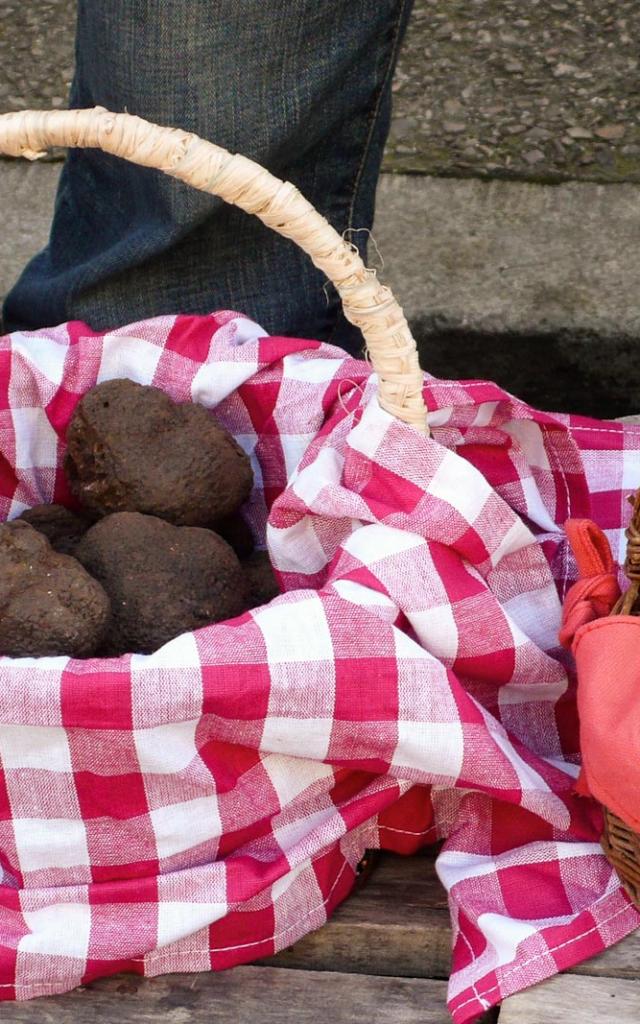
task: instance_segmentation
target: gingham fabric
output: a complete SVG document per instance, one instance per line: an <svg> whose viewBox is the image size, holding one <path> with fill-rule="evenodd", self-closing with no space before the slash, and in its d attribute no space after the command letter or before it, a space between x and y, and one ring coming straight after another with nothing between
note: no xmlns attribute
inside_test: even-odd
<svg viewBox="0 0 640 1024"><path fill-rule="evenodd" d="M576 573L560 524L569 516L593 516L621 552L627 490L640 482L640 428L537 413L491 384L424 380L433 436L426 439L380 410L370 368L327 345L264 336L259 327L234 313L206 317L163 317L101 335L78 323L0 341L0 513L5 519L40 501L69 501L61 468L65 429L78 398L98 381L125 376L211 408L251 455L256 484L247 512L255 532L266 540L285 594L237 619L177 638L153 655L106 660L0 659L0 994L7 1000L59 993L99 976L129 970L148 975L224 968L272 954L321 924L352 887L357 863L368 846L408 853L441 838L438 872L449 893L454 940L449 1006L461 1024L504 997L603 950L640 924L599 849L600 813L593 803L572 794L578 763L575 688L569 656L557 643L562 598Z"/></svg>

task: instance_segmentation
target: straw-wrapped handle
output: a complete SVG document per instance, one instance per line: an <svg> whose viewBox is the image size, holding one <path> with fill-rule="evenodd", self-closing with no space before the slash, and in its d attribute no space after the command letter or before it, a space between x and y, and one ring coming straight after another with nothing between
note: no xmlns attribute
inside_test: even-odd
<svg viewBox="0 0 640 1024"><path fill-rule="evenodd" d="M373 367L379 378L379 401L386 411L428 434L417 349L403 312L390 290L378 281L375 272L366 268L359 255L290 183L283 182L254 162L183 131L154 125L130 114L113 114L101 108L88 110L18 112L0 115L0 153L36 159L52 146L98 148L136 164L155 168L256 215L264 224L298 244L334 284L341 298L346 318L362 330Z"/></svg>

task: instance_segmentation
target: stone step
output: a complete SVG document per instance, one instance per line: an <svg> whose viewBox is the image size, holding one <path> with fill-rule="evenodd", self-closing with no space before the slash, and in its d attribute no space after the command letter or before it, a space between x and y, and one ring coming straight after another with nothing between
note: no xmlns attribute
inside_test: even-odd
<svg viewBox="0 0 640 1024"><path fill-rule="evenodd" d="M403 304L420 347L422 365L438 377L492 379L539 408L578 412L611 418L637 412L640 389L640 269L640 187L631 184L606 186L573 182L553 187L530 183L384 175L380 185L374 234L384 258L384 279L389 282Z"/></svg>
<svg viewBox="0 0 640 1024"><path fill-rule="evenodd" d="M380 276L392 286L413 325L424 366L439 377L493 379L539 407L614 417L637 411L640 388L640 365L637 354L640 337L640 188L631 184L604 186L586 182L549 186L515 182L384 175L380 182L374 238L385 263ZM0 237L0 295L4 295L24 264L46 242L60 164L0 160L0 212L4 229ZM372 265L380 262L373 246L369 252Z"/></svg>

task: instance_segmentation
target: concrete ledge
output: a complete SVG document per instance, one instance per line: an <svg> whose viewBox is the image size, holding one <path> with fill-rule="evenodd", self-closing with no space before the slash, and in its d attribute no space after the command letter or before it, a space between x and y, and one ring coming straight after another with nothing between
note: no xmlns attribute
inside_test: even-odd
<svg viewBox="0 0 640 1024"><path fill-rule="evenodd" d="M640 337L640 187L633 185L568 184L553 186L511 182L384 176L380 185L375 235L385 260L385 277L397 292L410 318L426 317L435 329L470 330L483 333L538 334L563 331L592 333L603 337Z"/></svg>
<svg viewBox="0 0 640 1024"><path fill-rule="evenodd" d="M539 407L614 416L637 411L640 388L640 188L630 184L605 186L587 183L552 186L510 182L386 176L381 180L374 236L385 258L384 276L402 302L420 346L423 365L438 376L491 378Z"/></svg>
<svg viewBox="0 0 640 1024"><path fill-rule="evenodd" d="M0 235L0 304L28 260L46 244L48 238L56 188L61 168L59 163L30 164L25 161L0 160L0 221L2 228Z"/></svg>
<svg viewBox="0 0 640 1024"><path fill-rule="evenodd" d="M383 279L393 287L415 329L425 367L440 376L492 378L539 406L615 416L637 411L640 388L640 187L632 185L569 184L552 186L496 181L490 182L386 175L381 179L374 236L384 259ZM0 239L0 295L4 295L26 261L46 242L60 165L0 161L0 210L4 227ZM371 264L378 262L372 247Z"/></svg>

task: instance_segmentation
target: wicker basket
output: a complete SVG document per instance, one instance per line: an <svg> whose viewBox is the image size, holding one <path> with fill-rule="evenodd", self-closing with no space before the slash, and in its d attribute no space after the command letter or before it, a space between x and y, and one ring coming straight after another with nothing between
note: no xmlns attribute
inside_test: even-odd
<svg viewBox="0 0 640 1024"><path fill-rule="evenodd" d="M0 115L0 154L38 159L51 147L97 148L142 166L158 169L198 189L217 196L259 218L267 226L296 243L335 286L341 298L346 318L362 330L372 365L378 376L378 397L382 408L427 434L426 412L422 395L423 378L415 343L401 308L388 288L377 280L375 272L366 268L354 246L346 242L291 184L283 182L252 161L181 130L157 126L127 113L115 114L101 108L82 110L17 112Z"/></svg>
<svg viewBox="0 0 640 1024"><path fill-rule="evenodd" d="M631 900L640 908L640 835L605 805L604 810L604 829L601 844L605 854L614 868ZM625 573L630 582L629 586L613 608L611 615L640 615L640 488L630 500L634 507L630 524L626 531L627 543L627 551L624 566Z"/></svg>
<svg viewBox="0 0 640 1024"><path fill-rule="evenodd" d="M640 836L610 810L604 807L604 819L605 827L601 842L602 847L605 854L617 873L624 888L635 905L640 907Z"/></svg>

